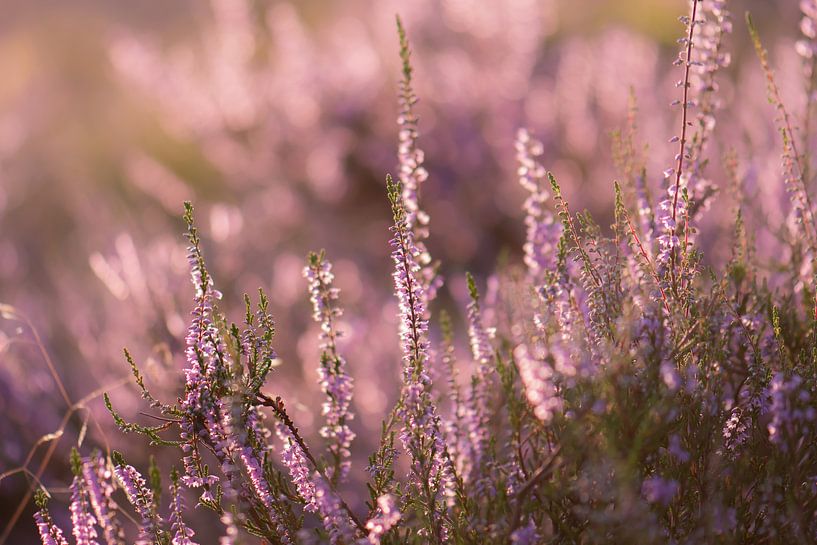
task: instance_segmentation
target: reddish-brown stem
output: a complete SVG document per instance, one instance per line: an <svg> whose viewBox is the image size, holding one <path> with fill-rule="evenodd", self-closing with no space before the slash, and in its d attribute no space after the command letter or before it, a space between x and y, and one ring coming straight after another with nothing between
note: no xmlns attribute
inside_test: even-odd
<svg viewBox="0 0 817 545"><path fill-rule="evenodd" d="M677 202L686 144L686 134L688 109L689 81L694 28L696 23L697 7L699 0L693 0L692 11L687 39L683 86L682 115L682 125L674 190L672 210L673 227L675 225L677 212ZM676 281L677 283L675 268L676 252L674 247L671 254L671 269L673 292L677 290Z"/></svg>
<svg viewBox="0 0 817 545"><path fill-rule="evenodd" d="M659 289L666 312L669 315L670 311L667 298L657 274L647 253L640 240L628 214L624 210L624 216L627 222L628 227L637 245L642 256L646 262L649 270Z"/></svg>
<svg viewBox="0 0 817 545"><path fill-rule="evenodd" d="M280 397L272 398L262 393L258 393L258 402L263 406L271 408L274 414L279 420L289 431L303 453L319 474L326 481L329 486L335 493L342 509L346 512L356 527L365 535L367 532L365 527L348 505L339 495L321 467L308 448L294 423L290 418L285 409L283 401Z"/></svg>
<svg viewBox="0 0 817 545"><path fill-rule="evenodd" d="M689 25L685 63L683 89L682 114L682 125L679 149L678 165L676 171L675 190L673 198L672 220L676 221L676 212L679 186L682 172L686 141L686 134L688 107L689 81L691 62L691 55L693 44L693 33L696 22L697 6L699 0L693 0L692 14Z"/></svg>
<svg viewBox="0 0 817 545"><path fill-rule="evenodd" d="M689 241L688 237L689 229L689 205L688 201L684 211L684 246L683 250L684 262L685 267L688 262L688 255ZM689 316L689 308L688 305L685 309L685 316Z"/></svg>

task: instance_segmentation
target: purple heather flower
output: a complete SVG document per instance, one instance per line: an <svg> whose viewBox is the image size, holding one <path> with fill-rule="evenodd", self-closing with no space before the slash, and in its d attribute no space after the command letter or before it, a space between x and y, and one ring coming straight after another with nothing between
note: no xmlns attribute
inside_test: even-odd
<svg viewBox="0 0 817 545"><path fill-rule="evenodd" d="M796 52L806 60L806 78L809 79L812 77L810 64L817 54L817 0L800 0L800 9L803 14L800 25L800 29L804 38L796 42ZM809 97L810 101L814 97Z"/></svg>
<svg viewBox="0 0 817 545"><path fill-rule="evenodd" d="M520 344L514 350L514 357L517 363L527 398L534 411L535 416L546 423L550 422L555 414L562 410L562 401L553 382L553 369L540 357L536 357L525 344Z"/></svg>
<svg viewBox="0 0 817 545"><path fill-rule="evenodd" d="M392 244L392 257L395 269L392 275L399 304L400 332L403 357L403 372L402 403L399 414L403 422L400 438L411 457L411 472L414 484L422 490L431 488L421 481L428 479L439 484L439 491L448 505L455 495L456 481L453 464L448 453L439 416L430 394L431 384L428 368L430 364L427 335L428 323L425 311L423 289L415 274L421 269L416 261L417 255L413 234L406 224L406 213L399 191L399 185L394 183L389 176L387 181L388 193L392 206L394 220ZM432 517L438 515L432 511Z"/></svg>
<svg viewBox="0 0 817 545"><path fill-rule="evenodd" d="M680 463L687 463L690 459L690 453L684 449L681 443L681 437L677 434L672 434L669 440L669 444L667 449L672 456Z"/></svg>
<svg viewBox="0 0 817 545"><path fill-rule="evenodd" d="M484 379L490 371L491 363L493 360L493 351L490 340L491 336L484 324L480 306L477 300L472 300L467 307L468 334L473 358L478 365L477 370L480 377Z"/></svg>
<svg viewBox="0 0 817 545"><path fill-rule="evenodd" d="M395 224L391 229L394 235L390 242L393 249L391 256L395 267L393 274L394 288L399 302L400 336L402 342L404 366L404 373L419 373L428 356L428 342L426 338L428 322L425 316L424 292L416 277L420 267L417 263L418 252L414 243L414 235L408 228L405 218L405 210L401 202L394 200L395 216Z"/></svg>
<svg viewBox="0 0 817 545"><path fill-rule="evenodd" d="M400 437L406 449L411 455L414 484L423 488L421 481L426 478L434 483L446 504L451 504L455 495L456 481L454 467L447 449L440 419L430 394L431 380L425 366L429 365L427 330L421 299L410 297L411 293L420 289L413 275L414 270L409 264L413 262L410 257L406 261L395 258L396 267L395 278L398 293L401 297L401 319L404 335L404 359L406 363L403 375L403 406L399 412L404 424ZM395 257L406 249L398 246ZM407 239L409 247L411 239ZM421 467L425 464L431 467Z"/></svg>
<svg viewBox="0 0 817 545"><path fill-rule="evenodd" d="M529 279L537 285L544 283L545 273L555 270L558 241L561 235L561 223L554 221L554 215L545 206L548 196L549 184L546 179L546 170L539 161L544 149L542 143L532 138L527 129L518 129L516 143L519 183L530 193L524 204L525 213L526 241L523 248Z"/></svg>
<svg viewBox="0 0 817 545"><path fill-rule="evenodd" d="M467 307L468 334L473 358L476 365L476 371L464 416L464 427L468 434L470 446L467 460L473 472L479 472L483 460L483 456L488 446L489 397L492 386L491 366L493 358L493 350L491 346L490 335L484 325L477 294L474 287L471 299ZM465 476L472 482L477 480L477 476L474 474ZM473 281L469 275L469 282Z"/></svg>
<svg viewBox="0 0 817 545"><path fill-rule="evenodd" d="M191 276L196 292L196 303L192 313L193 318L186 337L186 357L188 366L185 372L186 377L185 394L181 406L187 415L181 423L184 456L183 461L185 471L184 484L189 487L208 487L218 482L218 477L214 475L204 475L197 444L200 436L212 434L218 426L219 418L216 412L212 391L218 379L219 357L226 352L217 329L213 321L213 299L220 298L220 294L212 288L213 282L204 266L195 232L191 227L191 243L188 256L191 269ZM205 422L205 430L200 430L194 422L196 415L203 415Z"/></svg>
<svg viewBox="0 0 817 545"><path fill-rule="evenodd" d="M233 515L229 511L225 511L221 518L221 522L225 528L225 535L220 537L218 545L234 545L238 536L238 528L235 523Z"/></svg>
<svg viewBox="0 0 817 545"><path fill-rule="evenodd" d="M96 521L94 517L91 513L91 507L89 501L89 493L82 478L75 476L71 485L71 499L70 508L72 523L72 532L76 541L76 545L100 545L96 539L98 535L95 527Z"/></svg>
<svg viewBox="0 0 817 545"><path fill-rule="evenodd" d="M211 487L220 481L217 475L205 475L199 449L200 441L211 444L227 478L227 482L222 483L225 494L232 495L234 487L241 487L240 479L234 469L236 452L235 441L230 432L232 417L225 401L218 398L227 387L228 351L216 324L213 307L214 300L220 299L221 294L213 288L213 281L204 264L200 249L198 236L190 216L186 216L188 223L188 238L190 242L188 256L195 293L195 304L186 339L186 357L187 361L185 391L181 406L184 415L180 424L185 475L181 479L186 486L193 488L204 487L201 498L210 502L213 498ZM261 346L264 354L272 356L272 352Z"/></svg>
<svg viewBox="0 0 817 545"><path fill-rule="evenodd" d="M770 441L784 451L788 451L788 439L797 435L797 428L808 422L813 422L817 416L817 410L810 404L811 396L807 389L803 386L803 379L799 374L793 374L787 378L783 373L779 372L773 376L768 390L770 400L769 411L771 419L767 426Z"/></svg>
<svg viewBox="0 0 817 545"><path fill-rule="evenodd" d="M283 463L289 470L292 481L301 497L305 503L304 507L306 511L318 513L321 517L333 545L337 543L352 543L355 535L355 527L348 514L344 509L340 499L325 478L317 471L311 470L308 458L301 445L289 429L281 423L277 423L276 430L284 445L281 454Z"/></svg>
<svg viewBox="0 0 817 545"><path fill-rule="evenodd" d="M43 545L68 545L68 541L64 537L62 530L54 524L47 510L42 509L34 514L34 516L41 541Z"/></svg>
<svg viewBox="0 0 817 545"><path fill-rule="evenodd" d="M648 502L660 504L665 506L668 505L679 491L679 483L671 479L667 479L657 476L653 476L644 480L642 484L641 493Z"/></svg>
<svg viewBox="0 0 817 545"><path fill-rule="evenodd" d="M311 254L309 266L305 268L303 273L309 284L310 298L313 304L313 318L321 327L322 351L318 371L322 390L328 399L323 405L322 412L326 419L326 425L321 428L320 433L330 441L329 449L335 464L329 468L331 480L344 481L350 468L349 456L351 443L355 436L348 424L354 416L350 411L352 396L352 380L347 371L345 359L338 353L335 340L341 335L336 328L336 320L341 314L341 309L336 306L339 290L333 286L332 264L322 254Z"/></svg>
<svg viewBox="0 0 817 545"><path fill-rule="evenodd" d="M660 376L666 387L672 392L676 392L681 386L681 378L674 362L667 360L663 360L660 366Z"/></svg>
<svg viewBox="0 0 817 545"><path fill-rule="evenodd" d="M382 537L393 527L400 521L401 515L396 506L395 499L391 494L385 494L377 498L377 515L371 518L366 524L366 529L369 530L368 541L369 545L380 545Z"/></svg>
<svg viewBox="0 0 817 545"><path fill-rule="evenodd" d="M146 485L145 480L137 470L129 465L116 465L114 469L115 474L130 503L134 507L141 519L138 544L147 544L158 539L161 532L162 518L156 513L153 493Z"/></svg>
<svg viewBox="0 0 817 545"><path fill-rule="evenodd" d="M749 422L746 421L751 417L744 416L743 411L738 407L734 407L731 412L725 424L722 432L724 441L724 445L729 453L734 455L748 438Z"/></svg>
<svg viewBox="0 0 817 545"><path fill-rule="evenodd" d="M315 472L313 478L315 493L314 501L320 514L325 528L329 534L331 545L354 543L356 532L354 524L347 513L343 508L339 498L326 481L319 473Z"/></svg>
<svg viewBox="0 0 817 545"><path fill-rule="evenodd" d="M299 494L305 503L304 509L315 513L318 509L315 484L312 479L312 471L307 458L300 445L292 435L291 431L279 422L276 426L276 430L283 444L281 452L282 462L290 473L291 481L295 486Z"/></svg>
<svg viewBox="0 0 817 545"><path fill-rule="evenodd" d="M197 543L191 539L196 533L186 525L182 517L185 507L178 482L175 477L170 487L171 497L171 512L169 518L171 525L171 531L173 532L172 545L197 545Z"/></svg>
<svg viewBox="0 0 817 545"><path fill-rule="evenodd" d="M114 490L112 483L113 475L102 456L96 456L83 460L82 474L96 521L102 530L107 545L124 545L124 532L116 517L116 506L111 497Z"/></svg>
<svg viewBox="0 0 817 545"><path fill-rule="evenodd" d="M535 545L539 542L540 538L533 520L531 519L528 524L515 530L511 535L511 543L514 545Z"/></svg>
<svg viewBox="0 0 817 545"><path fill-rule="evenodd" d="M669 270L672 253L680 247L680 241L677 235L677 224L679 218L683 218L684 210L684 203L679 194L675 208L676 219L673 219L673 206L676 188L674 182L673 175L666 178L668 197L659 203L658 228L660 234L657 238L659 245L659 250L656 260L656 267L659 277L666 280ZM682 175L678 189L679 193L685 187L687 176Z"/></svg>
<svg viewBox="0 0 817 545"><path fill-rule="evenodd" d="M418 279L423 287L422 295L426 309L429 301L433 300L442 282L441 277L437 276L431 257L426 248L424 242L429 236L430 217L420 206L420 186L428 179L428 173L424 166L424 152L417 146L418 130L418 118L414 112L414 106L417 101L412 85L408 43L401 27L400 34L401 56L404 64L403 77L400 83L399 99L400 113L397 122L399 127L398 140L398 176L402 189L402 198L405 208L407 229L414 235L418 259Z"/></svg>
<svg viewBox="0 0 817 545"><path fill-rule="evenodd" d="M697 230L692 226L711 201L710 197L718 189L715 184L704 177L704 168L707 163L704 153L715 126L715 112L720 106L716 93L719 88L716 78L717 71L730 65L730 54L723 51L724 36L731 31L730 15L723 0L700 2L698 9L698 23L696 27L695 41L689 68L691 90L695 95L689 105L695 107L694 133L685 144L685 169L682 173L681 187L688 188L689 199L699 204L693 216L689 216L684 235L686 243L692 244ZM679 224L686 213L682 200L679 195L677 214ZM681 271L684 276L682 281L689 282L688 271Z"/></svg>
<svg viewBox="0 0 817 545"><path fill-rule="evenodd" d="M265 476L262 465L257 456L250 447L244 447L240 453L239 458L246 471L255 495L264 507L270 519L275 525L282 543L289 544L293 542L288 530L281 517L278 512L276 502Z"/></svg>

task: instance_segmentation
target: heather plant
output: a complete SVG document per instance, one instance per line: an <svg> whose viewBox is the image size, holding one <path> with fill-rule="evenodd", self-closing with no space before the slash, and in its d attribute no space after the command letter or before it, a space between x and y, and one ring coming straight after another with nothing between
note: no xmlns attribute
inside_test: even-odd
<svg viewBox="0 0 817 545"><path fill-rule="evenodd" d="M35 348L32 330L17 320L0 320L0 390L11 408L0 423L0 467L26 466L30 449L60 427L64 412L92 392L107 389L130 414L139 398L133 388L110 389L126 374L116 353L128 345L155 397L173 400L180 385L187 301L184 244L177 236L179 202L195 201L206 244L218 245L207 261L225 295L220 306L232 317L242 312L242 294L263 285L271 292L270 311L289 331L275 342L282 362L276 378L296 411L321 391L313 376L319 351L299 280L303 254L317 246L331 249L338 285L344 288L343 349L359 392L352 401L359 457L376 442L381 418L400 386L398 372L381 372L383 362L397 362L399 351L390 338L396 323L380 242L386 221L381 189L383 174L394 166L394 89L400 75L391 22L398 9L412 30L415 54L423 60L413 86L422 99L415 111L423 117L423 163L434 179L423 187L423 209L433 220L434 235L423 242L448 281L435 305L468 304L464 268L486 281L502 248L517 252L523 234L516 214L526 192L515 178L513 136L518 125L532 126L575 211L589 208L602 226L612 221L611 178L621 176L625 201L636 218L629 185L610 160L607 131L622 124L630 84L637 99L638 141L654 143L642 159L649 174L668 168L677 150L660 144L677 126L664 92L679 76L665 59L675 34L673 5L652 0L650 10L576 11L565 0L493 2L421 0L408 7L386 0L333 3L314 18L313 2L216 0L164 9L141 6L162 20L148 26L95 4L83 11L39 9L43 17L8 18L12 31L0 34L0 55L28 51L21 62L10 62L9 89L0 96L0 296L34 324L70 399L67 404ZM760 262L772 269L790 262L777 239L789 208L782 184L776 184L779 146L757 64L740 46L741 31L725 51L732 51L735 65L719 76L722 119L708 149L708 179L722 182L719 155L734 146L746 195L743 218ZM800 15L795 4L784 2L762 31L784 100L799 121L804 67L786 39ZM61 441L78 436L86 420L94 440L122 450L129 440L117 434L98 399L73 413ZM700 218L698 245L707 264L728 260L731 214L709 213ZM99 24L102 32L82 32L84 47L62 47L61 32L39 32L63 16L75 27ZM2 501L12 506L28 488L19 476L0 486ZM45 480L63 481L70 472L64 452L45 466ZM323 418L306 414L298 421L305 436L318 438ZM134 465L147 464L147 452L127 450ZM732 183L722 185L717 204L730 200ZM648 194L658 195L654 177L642 180ZM492 294L485 292L485 315L493 314ZM742 0L762 15L765 2ZM90 74L72 68L91 62ZM168 36L166 23L182 27ZM587 20L604 16L601 28Z"/></svg>
<svg viewBox="0 0 817 545"><path fill-rule="evenodd" d="M320 442L306 439L278 381L277 333L267 293L259 290L256 303L247 295L242 326L230 322L219 306L222 297L206 263L192 205L186 202L184 215L194 299L185 344L184 388L173 404L154 394L128 351L125 356L156 425L133 423L116 409L115 396L104 400L118 428L174 453L177 463L164 487L160 469L152 463L146 477L119 452L72 454L71 529L77 544L126 542L172 544L208 543L188 521L187 492L223 526L220 544L249 542L251 535L270 543L394 544L399 543L817 543L817 293L813 263L817 234L809 192L809 136L796 133L797 117L786 107L758 29L747 19L782 139L780 184L790 189L791 212L777 244L793 258L789 269L769 272L760 264L745 217L750 210L738 154L724 154L724 178L715 184L710 149L719 113L718 77L729 62L725 41L732 27L727 1L692 0L677 58L680 130L669 142L678 152L656 189L639 142L636 96L631 98L627 127L614 137L614 155L622 179L609 184L614 201L612 226L601 226L588 212L575 212L542 143L529 130L519 129L515 143L518 183L526 193L522 266L503 261L488 279L465 275L468 296L459 325L436 296L443 281L425 243L434 237L420 192L426 179L406 32L397 19L402 64L397 181L387 174L385 191L392 218L390 245L399 330L394 334L401 356L399 395L383 419L380 440L361 478L355 474L351 368L340 347L342 294L334 285L333 267L325 251L309 254L302 272L319 332L317 369L322 400ZM737 195L728 260L707 265L697 237L720 185ZM805 41L798 42L808 96L801 126L807 131L813 98L813 3L803 2ZM48 508L46 488L36 491L36 525L44 544L68 542ZM115 496L124 497L132 508L133 533ZM368 492L348 493L355 484Z"/></svg>

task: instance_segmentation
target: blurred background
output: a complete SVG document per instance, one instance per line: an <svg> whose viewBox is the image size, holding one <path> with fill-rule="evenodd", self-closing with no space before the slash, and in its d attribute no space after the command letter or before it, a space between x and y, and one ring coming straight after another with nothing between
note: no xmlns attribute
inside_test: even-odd
<svg viewBox="0 0 817 545"><path fill-rule="evenodd" d="M647 165L654 196L677 148L667 142L679 126L677 111L670 108L681 73L672 65L688 6L683 0L415 0L274 1L248 0L107 2L88 0L74 2L3 0L0 27L0 301L0 453L0 470L13 473L0 481L0 522L12 520L34 475L12 472L23 464L54 492L56 516L65 522L70 445L117 447L141 470L149 453L163 453L114 430L99 395L108 390L118 410L132 419L148 423L121 350L129 347L158 398L173 402L181 385L184 332L192 301L181 218L183 200L193 201L209 264L230 320L242 319L242 294L266 289L278 324L277 346L283 363L267 386L271 393L285 393L297 424L313 439L320 424L316 325L312 323L302 270L308 250L327 248L345 307L343 349L355 378L357 442L352 446L359 476L399 385L396 305L391 289L385 174L395 171L400 66L394 16L401 14L412 45L422 146L430 176L423 188L422 203L431 216L430 252L442 261L446 287L436 305L457 310L466 298L463 271L474 271L482 289L500 254L518 261L524 234L522 203L526 194L516 181L513 142L517 127L528 126L545 144L544 163L553 170L574 210L589 209L604 228L612 222L612 181L617 175L611 156L611 131L624 127L630 88L638 100L639 141L649 145ZM803 110L803 63L795 51L800 16L796 1L732 0L734 30L726 42L733 62L719 76L722 109L708 173L724 189L722 154L734 149L745 183L757 197L758 246L773 235L759 226L782 224L789 208L782 186L760 182L779 179L780 148L760 69L749 43L743 13L751 8L792 111ZM728 190L704 219L700 240L710 264L727 259L733 219ZM35 535L28 504L7 543L32 543ZM64 395L50 370L47 356L64 387Z"/></svg>

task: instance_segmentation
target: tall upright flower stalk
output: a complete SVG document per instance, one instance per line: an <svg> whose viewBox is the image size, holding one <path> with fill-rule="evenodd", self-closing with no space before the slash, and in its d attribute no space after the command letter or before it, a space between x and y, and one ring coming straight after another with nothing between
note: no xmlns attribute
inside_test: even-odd
<svg viewBox="0 0 817 545"><path fill-rule="evenodd" d="M799 5L802 13L800 28L803 37L796 42L795 48L797 52L803 59L803 73L805 81L805 110L803 114L802 135L803 149L805 150L804 165L807 175L810 168L809 162L810 158L810 131L812 124L814 105L817 99L817 0L801 0Z"/></svg>
<svg viewBox="0 0 817 545"><path fill-rule="evenodd" d="M112 481L113 475L104 457L98 454L94 454L82 461L82 474L96 521L101 529L107 545L125 545L124 533L116 515L116 505L111 496L114 490Z"/></svg>
<svg viewBox="0 0 817 545"><path fill-rule="evenodd" d="M44 491L38 490L35 496L35 503L38 507L38 511L34 515L37 528L41 541L43 545L68 545L68 541L66 540L62 531L53 521L47 506L48 501L48 497Z"/></svg>
<svg viewBox="0 0 817 545"><path fill-rule="evenodd" d="M325 259L324 251L309 254L307 266L303 273L308 282L310 297L313 307L313 319L320 325L321 351L318 371L321 388L326 398L321 410L327 422L320 430L321 435L329 441L329 451L333 464L327 469L331 482L335 484L346 479L350 468L350 445L355 436L348 424L354 418L350 409L352 398L352 380L347 371L345 359L338 351L336 341L341 335L337 328L336 320L342 315L342 311L337 305L339 290L333 286L334 277L331 263Z"/></svg>
<svg viewBox="0 0 817 545"><path fill-rule="evenodd" d="M697 231L693 224L712 198L718 186L704 176L707 163L705 153L716 126L716 113L720 107L718 73L729 66L731 62L731 55L725 51L725 39L732 29L731 15L725 0L712 0L701 3L698 16L700 29L690 62L691 75L689 83L694 94L691 104L697 109L693 122L694 130L685 150L688 167L687 177L688 203L684 206L683 227L684 242L682 248L683 265L681 273L684 286L691 282L690 275L689 253Z"/></svg>
<svg viewBox="0 0 817 545"><path fill-rule="evenodd" d="M161 516L157 513L156 502L153 491L147 485L145 478L132 466L125 463L121 456L115 453L114 458L114 473L119 485L124 491L129 501L136 511L140 519L139 533L137 545L161 544L166 542L167 536L163 528L164 522Z"/></svg>
<svg viewBox="0 0 817 545"><path fill-rule="evenodd" d="M400 113L398 119L398 176L402 189L402 197L405 207L407 228L413 233L415 246L418 251L417 259L419 267L418 280L422 286L422 294L425 313L429 312L428 303L434 299L438 290L442 283L442 279L437 273L438 264L434 263L426 247L425 242L429 235L430 216L421 208L420 201L421 186L428 179L428 172L423 165L424 161L424 151L417 145L419 120L414 107L418 100L414 92L412 80L413 70L410 59L411 53L407 36L399 16L396 18L400 48L400 56L402 63L402 78L399 85L399 97Z"/></svg>
<svg viewBox="0 0 817 545"><path fill-rule="evenodd" d="M792 118L781 97L780 90L778 86L768 59L768 54L762 43L758 32L752 20L751 16L747 11L746 20L754 46L762 68L766 77L768 100L776 108L776 116L775 121L783 143L782 163L786 188L790 194L796 218L803 226L807 243L813 259L817 258L817 226L814 215L815 211L808 190L808 181L806 177L806 168L803 155L799 152Z"/></svg>
<svg viewBox="0 0 817 545"><path fill-rule="evenodd" d="M467 306L466 315L468 326L468 336L475 368L472 376L470 393L466 401L464 425L468 435L470 446L467 461L471 470L462 477L472 483L476 483L484 472L485 457L489 447L489 423L491 411L490 404L495 384L492 369L494 354L488 330L484 324L481 310L479 293L472 275L467 273L467 282L471 300Z"/></svg>
<svg viewBox="0 0 817 545"><path fill-rule="evenodd" d="M537 285L544 284L546 278L556 270L558 240L561 235L561 226L547 207L549 185L546 175L547 171L541 162L544 148L542 142L535 140L527 129L518 129L515 145L516 150L517 172L520 185L529 193L524 203L526 234L523 250L529 278Z"/></svg>
<svg viewBox="0 0 817 545"><path fill-rule="evenodd" d="M87 482L83 477L83 463L75 448L71 455L71 465L74 476L71 486L71 502L70 506L72 525L72 532L77 545L99 545L97 539L96 520L92 512L91 493Z"/></svg>
<svg viewBox="0 0 817 545"><path fill-rule="evenodd" d="M428 324L425 315L423 289L416 276L420 269L417 258L419 252L414 243L414 234L409 228L399 182L394 182L389 175L386 182L388 198L391 204L393 219L391 246L394 269L392 275L399 304L400 332L403 360L403 383L398 413L404 423L400 436L410 459L410 484L418 492L421 509L431 536L438 541L446 541L448 533L445 508L455 497L457 484L453 464L447 451L439 417L431 396L431 380L428 373L429 351L427 336Z"/></svg>
<svg viewBox="0 0 817 545"><path fill-rule="evenodd" d="M171 531L173 535L172 541L172 545L199 545L191 539L196 533L184 522L183 517L185 510L185 505L182 496L178 473L174 468L171 472L171 483L169 488L171 499L171 511L169 517L169 521L171 525Z"/></svg>

